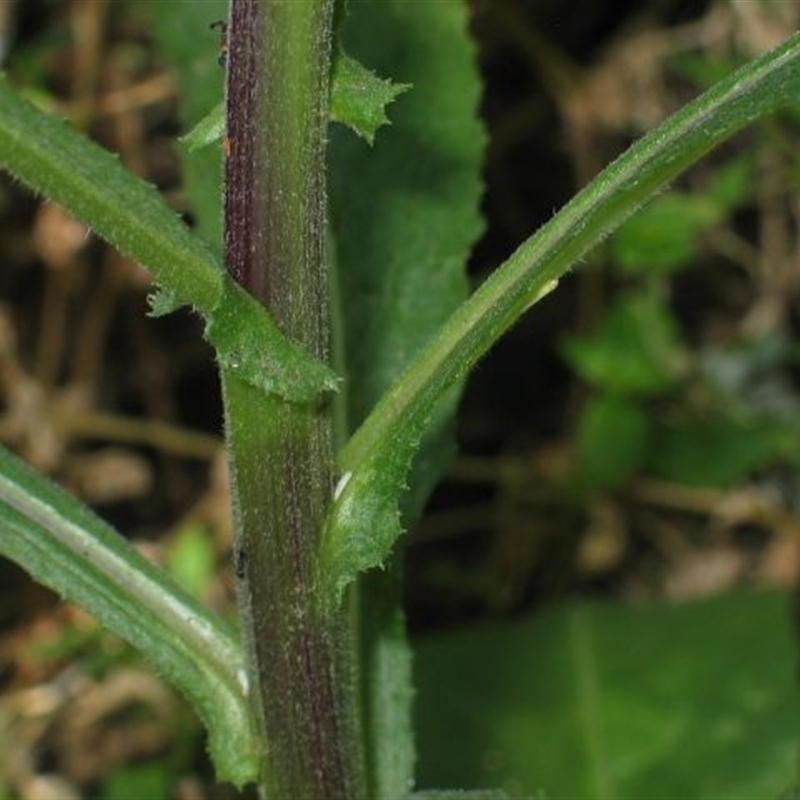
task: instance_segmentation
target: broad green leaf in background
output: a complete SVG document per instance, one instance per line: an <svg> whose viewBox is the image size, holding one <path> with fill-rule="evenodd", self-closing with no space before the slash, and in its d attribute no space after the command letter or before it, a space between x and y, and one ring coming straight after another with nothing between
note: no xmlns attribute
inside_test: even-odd
<svg viewBox="0 0 800 800"><path fill-rule="evenodd" d="M414 85L387 108L391 125L379 128L372 148L350 131L337 126L331 128L330 169L331 223L338 298L339 369L345 373L346 427L354 429L432 334L467 295L466 264L470 248L482 229L478 208L484 135L476 114L481 89L467 30L467 7L461 0L443 0L431 3L408 0L351 0L341 33L345 49L369 69L397 83ZM390 798L405 795L413 768L413 746L409 715L410 685L410 656L406 647L395 572L367 574L363 585L365 645L363 668L368 709L368 739L384 744L372 753L372 795ZM416 462L404 508L406 523L419 512L453 447L447 425L455 403L454 393Z"/></svg>
<svg viewBox="0 0 800 800"><path fill-rule="evenodd" d="M550 610L521 623L486 628L418 642L416 661L420 788L453 785L505 788L511 797L556 800L720 800L751 800L776 797L799 782L800 707L789 597L783 594L750 592L699 602L636 609L606 604L580 603Z"/></svg>
<svg viewBox="0 0 800 800"><path fill-rule="evenodd" d="M650 428L647 412L639 402L607 394L589 398L582 413L577 435L578 464L580 484L588 489L613 487L631 476L641 467L647 452Z"/></svg>
<svg viewBox="0 0 800 800"><path fill-rule="evenodd" d="M696 255L700 234L720 221L724 214L723 209L709 197L676 191L657 199L621 226L612 238L611 253L616 267L625 274L645 274L655 272L669 272L689 266Z"/></svg>
<svg viewBox="0 0 800 800"><path fill-rule="evenodd" d="M671 61L675 69L685 77L692 81L701 89L706 89L727 76L742 64L742 58L724 57L711 58L706 53L684 52L674 56Z"/></svg>
<svg viewBox="0 0 800 800"><path fill-rule="evenodd" d="M165 798L171 795L175 783L178 777L164 763L147 763L139 765L115 769L103 782L99 795L99 800L131 800L131 798Z"/></svg>
<svg viewBox="0 0 800 800"><path fill-rule="evenodd" d="M791 460L797 463L800 452L800 437L797 426L765 416L734 416L718 412L712 416L674 421L654 427L652 439L652 448L647 467L648 471L656 477L687 484L724 487L733 485L746 479L759 469L779 461Z"/></svg>
<svg viewBox="0 0 800 800"><path fill-rule="evenodd" d="M347 51L378 73L414 87L389 107L390 125L379 130L372 151L351 132L338 128L331 129L331 216L339 299L338 322L341 357L345 364L348 428L356 427L410 361L467 295L465 265L471 247L483 228L477 208L481 192L480 169L485 138L477 117L480 87L472 44L467 34L467 11L461 0L426 3L405 0L351 0L342 38ZM430 425L426 442L417 457L403 505L406 522L417 514L453 447L447 427L458 393L454 392L437 412L439 423ZM385 541L396 539L396 532L382 529L373 533L374 544L363 543L377 554L373 564L383 560ZM395 494L397 475L387 477ZM365 568L367 560L362 553L355 557Z"/></svg>
<svg viewBox="0 0 800 800"><path fill-rule="evenodd" d="M564 342L562 352L572 368L586 381L596 387L618 395L651 396L671 389L684 371L686 359L674 319L662 304L644 295L625 294L618 298L606 312L597 330L587 337L571 337Z"/></svg>
<svg viewBox="0 0 800 800"><path fill-rule="evenodd" d="M754 181L756 173L756 161L758 156L754 152L747 150L728 160L713 172L707 188L707 196L727 213L737 210L749 200L754 200Z"/></svg>

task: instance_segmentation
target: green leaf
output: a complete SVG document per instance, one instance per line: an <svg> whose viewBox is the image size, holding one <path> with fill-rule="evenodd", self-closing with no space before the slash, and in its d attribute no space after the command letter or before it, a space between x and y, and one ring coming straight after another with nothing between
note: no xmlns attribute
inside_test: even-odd
<svg viewBox="0 0 800 800"><path fill-rule="evenodd" d="M469 790L431 790L427 791L415 792L409 796L409 800L508 800L509 796L504 792L500 790L488 790L484 791L478 790L473 791Z"/></svg>
<svg viewBox="0 0 800 800"><path fill-rule="evenodd" d="M687 420L657 427L654 432L652 448L647 467L654 476L677 482L705 486L731 486L748 478L757 470L777 461L793 457L795 461L800 450L796 428L771 418L739 418L717 413L712 417Z"/></svg>
<svg viewBox="0 0 800 800"><path fill-rule="evenodd" d="M684 52L673 57L672 62L677 71L703 89L706 89L729 75L737 68L741 66L741 59L715 57L711 57L703 53Z"/></svg>
<svg viewBox="0 0 800 800"><path fill-rule="evenodd" d="M484 139L476 114L480 91L472 48L466 36L467 18L460 0L423 4L406 0L352 0L344 32L344 43L361 59L415 88L395 103L392 126L383 133L373 153L348 131L332 130L331 155L332 220L342 307L339 314L348 376L348 416L351 427L360 421L467 294L465 265L469 250L482 228L477 208L481 190L479 170ZM400 531L396 500L419 439L394 447L392 464L372 471L369 466L345 489L340 506L349 523L331 526L322 562L329 564L334 584L341 588L359 571L383 563ZM381 516L371 518L353 507L354 517L344 508L355 494ZM426 484L410 505L418 509L431 483ZM438 465L450 450L439 446ZM377 477L377 492L367 487ZM362 490L373 497L359 497Z"/></svg>
<svg viewBox="0 0 800 800"><path fill-rule="evenodd" d="M709 198L727 213L733 212L754 196L754 183L756 164L752 152L745 152L729 160L714 171L710 181L707 193Z"/></svg>
<svg viewBox="0 0 800 800"><path fill-rule="evenodd" d="M262 305L232 280L226 280L222 298L209 317L205 332L206 338L215 348L219 365L250 385L294 403L311 403L319 400L321 395L338 390L339 379L326 365L284 336Z"/></svg>
<svg viewBox="0 0 800 800"><path fill-rule="evenodd" d="M180 138L181 143L192 153L203 148L222 140L225 134L226 126L226 113L225 102L221 101L186 134Z"/></svg>
<svg viewBox="0 0 800 800"><path fill-rule="evenodd" d="M375 134L382 125L390 123L385 111L387 105L394 101L399 95L411 88L410 84L396 84L389 80L382 79L343 52L339 52L333 62L331 97L331 120L347 125L370 144L374 141Z"/></svg>
<svg viewBox="0 0 800 800"><path fill-rule="evenodd" d="M656 200L622 225L612 239L611 253L615 264L622 272L630 274L674 271L690 265L696 257L700 234L720 221L724 215L724 209L709 197L673 192Z"/></svg>
<svg viewBox="0 0 800 800"><path fill-rule="evenodd" d="M585 488L610 488L618 485L639 470L646 456L650 429L647 413L639 403L610 395L591 398L582 411L577 437L579 480Z"/></svg>
<svg viewBox="0 0 800 800"><path fill-rule="evenodd" d="M505 788L510 796L570 800L671 800L688 797L697 800L773 798L797 782L800 703L796 677L796 654L789 610L790 598L782 594L748 593L699 602L644 608L582 603L551 609L521 623L491 626L418 642L416 659L420 786L460 785Z"/></svg>
<svg viewBox="0 0 800 800"><path fill-rule="evenodd" d="M331 220L338 303L334 306L340 367L347 377L343 428L354 429L444 320L468 295L465 266L470 248L482 226L477 210L481 190L480 173L484 136L476 114L480 94L465 5L460 0L426 3L393 0L351 1L341 34L349 53L396 81L415 86L391 106L392 126L381 131L373 151L351 131L335 125L331 130ZM411 666L399 601L399 571L394 563L386 572L367 574L360 587L363 647L362 656L371 797L402 797L408 793L415 758L410 720ZM397 500L417 443L399 442L392 469L362 470L351 487L343 476L341 502L347 504L357 486L356 500L344 510L343 527L329 528L321 559L329 602L336 603L336 592L364 568L387 562L392 543L401 531ZM440 408L415 464L403 505L404 523L415 518L452 451L451 421L458 387ZM383 111L375 105L372 125L381 120Z"/></svg>
<svg viewBox="0 0 800 800"><path fill-rule="evenodd" d="M368 775L371 797L400 797L413 783L413 769L415 757L411 710L414 693L412 678L412 653L406 637L406 622L402 607L402 571L396 559L386 571L366 573L359 582L359 617L361 632L359 662L364 704L363 723L368 756Z"/></svg>
<svg viewBox="0 0 800 800"><path fill-rule="evenodd" d="M701 235L718 223L752 196L754 165L752 155L745 153L715 169L706 192L690 194L676 191L657 199L621 226L612 238L611 254L617 267L624 273L637 274L672 272L691 265L698 256L698 247Z"/></svg>
<svg viewBox="0 0 800 800"><path fill-rule="evenodd" d="M164 763L146 763L138 765L122 767L114 770L109 777L104 780L99 795L99 800L131 800L131 798L165 798L170 796L177 777Z"/></svg>
<svg viewBox="0 0 800 800"><path fill-rule="evenodd" d="M174 293L157 286L157 288L149 294L147 298L149 307L148 316L155 318L165 316L177 310L181 306Z"/></svg>
<svg viewBox="0 0 800 800"><path fill-rule="evenodd" d="M151 301L154 314L160 314L185 304L193 305L207 320L206 335L218 351L219 363L257 387L295 402L308 402L337 387L337 378L328 368L285 337L262 307L231 280L206 245L186 227L152 187L125 170L119 160L58 119L40 111L14 93L0 77L0 165L39 192L56 201L122 252L144 266L163 287Z"/></svg>
<svg viewBox="0 0 800 800"><path fill-rule="evenodd" d="M670 390L685 371L686 355L679 339L674 319L663 305L644 295L625 294L620 296L606 312L597 329L591 336L567 338L562 346L562 353L572 368L587 382L610 393L625 396L651 396Z"/></svg>
<svg viewBox="0 0 800 800"><path fill-rule="evenodd" d="M213 580L215 569L215 553L210 533L204 526L194 523L189 523L182 527L175 538L170 544L167 556L166 566L178 581L195 597L202 598Z"/></svg>
<svg viewBox="0 0 800 800"><path fill-rule="evenodd" d="M98 146L60 120L39 110L16 94L0 75L0 166L42 195L61 204L71 214L126 255L145 267L180 305L192 305L202 313L209 313L221 296L224 274L219 263L207 246L194 236L153 187L133 175L111 154Z"/></svg>
<svg viewBox="0 0 800 800"><path fill-rule="evenodd" d="M137 647L163 676L182 690L190 699L209 731L211 753L220 778L241 785L256 778L257 771L257 750L246 688L242 684L244 657L239 643L221 622L177 584L168 574L145 559L122 537L92 513L89 509L0 447L0 553L23 567L34 579L92 613L100 623Z"/></svg>

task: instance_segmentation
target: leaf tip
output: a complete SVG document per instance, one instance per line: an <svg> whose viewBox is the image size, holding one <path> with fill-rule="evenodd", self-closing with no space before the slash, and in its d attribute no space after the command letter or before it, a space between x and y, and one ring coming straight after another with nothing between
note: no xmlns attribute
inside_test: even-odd
<svg viewBox="0 0 800 800"><path fill-rule="evenodd" d="M358 135L371 145L379 128L390 123L385 108L402 94L412 88L411 84L395 83L390 80L381 78L358 62L340 50L334 60L332 79L330 119L350 127Z"/></svg>

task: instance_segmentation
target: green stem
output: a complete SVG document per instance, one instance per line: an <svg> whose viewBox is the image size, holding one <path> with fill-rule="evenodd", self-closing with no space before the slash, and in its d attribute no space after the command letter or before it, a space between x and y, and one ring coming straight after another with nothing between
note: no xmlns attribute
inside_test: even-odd
<svg viewBox="0 0 800 800"><path fill-rule="evenodd" d="M317 601L318 549L321 525L333 491L333 418L330 400L295 402L263 392L240 379L230 368L222 372L235 501L238 595L256 710L263 738L262 786L268 797L355 800L366 795L353 626L346 603L322 612ZM332 0L285 2L277 0L234 0L229 28L227 106L228 156L226 160L226 259L229 272L267 308L284 333L321 361L327 360L329 336L327 279L325 272L325 134L327 126Z"/></svg>

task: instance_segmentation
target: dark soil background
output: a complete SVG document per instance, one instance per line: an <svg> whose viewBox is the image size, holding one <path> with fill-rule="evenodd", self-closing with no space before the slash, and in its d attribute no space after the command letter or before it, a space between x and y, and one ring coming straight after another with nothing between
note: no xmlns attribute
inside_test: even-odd
<svg viewBox="0 0 800 800"><path fill-rule="evenodd" d="M576 505L564 490L585 389L567 367L558 350L565 334L589 331L619 284L600 254L520 322L480 365L466 387L458 422L458 454L408 541L406 610L413 635L530 611L541 603L576 593L601 594L635 602L702 595L750 582L793 587L798 579L800 522L789 499L798 477L785 468L725 492L641 483ZM0 440L83 498L155 559L167 562L187 524L204 530L213 564L204 593L207 602L223 611L231 605L230 534L221 430L221 405L212 358L196 319L183 312L158 320L146 319L147 275L100 244L55 206L40 203L3 177L0 193ZM471 258L470 273L476 284L628 143L698 92L668 64L675 51L759 53L793 31L800 17L799 4L677 0L472 0L473 23L486 90L482 111L490 136L485 173L487 230ZM182 800L235 796L213 783L197 724L178 699L147 671L125 645L97 630L91 619L34 584L16 566L0 561L0 796L34 798L108 797L114 777L131 765L170 763L170 796ZM126 14L126 2L0 0L0 24L13 75L48 92L48 102L162 188L173 204L190 218L173 143L179 130L173 80L136 14ZM751 271L709 247L707 259L672 279L671 303L682 334L695 347L777 329L794 341L798 327L797 210L783 194L779 212L783 250L776 258L782 277ZM763 240L765 209L756 205L736 219L736 234L755 248L769 244ZM798 375L786 374L795 394Z"/></svg>

